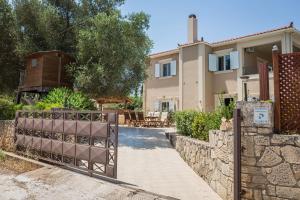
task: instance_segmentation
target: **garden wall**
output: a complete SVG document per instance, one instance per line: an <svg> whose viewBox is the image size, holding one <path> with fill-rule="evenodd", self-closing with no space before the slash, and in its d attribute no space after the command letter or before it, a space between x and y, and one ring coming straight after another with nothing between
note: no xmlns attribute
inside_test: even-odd
<svg viewBox="0 0 300 200"><path fill-rule="evenodd" d="M202 141L188 137L170 133L167 135L171 143L181 156L195 172L205 180L210 186L214 190L218 193L218 195L224 199L233 200L233 132L215 131L210 131L209 138L209 142Z"/></svg>
<svg viewBox="0 0 300 200"><path fill-rule="evenodd" d="M275 134L273 131L273 122L274 116L272 103L252 102L238 102L238 106L241 110L242 119L241 124L241 143L242 148L241 157L241 165L242 199L269 200L300 200L300 135L293 135ZM228 132L220 131L210 131L209 138L209 142L205 142L176 134L167 134L172 144L183 158L193 170L207 182L217 193L223 200L233 200L233 133L229 131ZM264 124L254 124L254 108L267 108L268 112L268 123Z"/></svg>
<svg viewBox="0 0 300 200"><path fill-rule="evenodd" d="M0 148L6 151L14 151L14 121L10 120L0 120Z"/></svg>

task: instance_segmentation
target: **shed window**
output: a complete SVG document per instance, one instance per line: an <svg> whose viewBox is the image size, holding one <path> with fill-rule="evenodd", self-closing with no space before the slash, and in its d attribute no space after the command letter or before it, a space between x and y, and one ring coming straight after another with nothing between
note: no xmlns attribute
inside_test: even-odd
<svg viewBox="0 0 300 200"><path fill-rule="evenodd" d="M31 62L31 66L33 67L37 67L38 65L38 60L36 59L32 59Z"/></svg>

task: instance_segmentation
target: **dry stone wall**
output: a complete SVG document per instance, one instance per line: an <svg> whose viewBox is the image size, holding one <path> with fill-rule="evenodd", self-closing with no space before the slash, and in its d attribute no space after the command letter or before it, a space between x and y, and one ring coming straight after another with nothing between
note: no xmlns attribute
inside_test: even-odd
<svg viewBox="0 0 300 200"><path fill-rule="evenodd" d="M273 131L274 126L273 121L274 117L273 107L272 103L260 102L238 102L238 108L240 108L242 117L241 124L241 166L242 199L247 200L253 199L258 200L300 200L300 135L293 135L275 134ZM205 142L176 134L167 134L171 142L181 156L195 172L205 180L219 195L224 200L233 200L233 146L234 136L232 132L216 131L210 131L209 138L209 142ZM268 123L262 124L258 124L254 119L254 108L264 108L268 110Z"/></svg>
<svg viewBox="0 0 300 200"><path fill-rule="evenodd" d="M200 176L210 185L213 190L217 192L222 199L229 200L233 199L233 132L215 131L210 131L209 138L209 142L205 142L176 134L167 134L170 140L172 145L174 146L181 156L196 173Z"/></svg>
<svg viewBox="0 0 300 200"><path fill-rule="evenodd" d="M0 149L2 149L6 151L14 151L14 121L7 120L0 120Z"/></svg>

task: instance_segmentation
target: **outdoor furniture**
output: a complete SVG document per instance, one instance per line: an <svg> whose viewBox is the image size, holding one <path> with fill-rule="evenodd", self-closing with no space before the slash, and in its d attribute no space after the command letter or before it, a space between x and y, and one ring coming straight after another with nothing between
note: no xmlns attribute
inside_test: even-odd
<svg viewBox="0 0 300 200"><path fill-rule="evenodd" d="M147 126L148 125L148 121L145 120L144 112L137 112L137 124L141 126Z"/></svg>
<svg viewBox="0 0 300 200"><path fill-rule="evenodd" d="M162 122L162 126L169 126L170 122L169 121L169 113L167 112L162 112L160 120Z"/></svg>
<svg viewBox="0 0 300 200"><path fill-rule="evenodd" d="M132 111L130 113L130 126L132 123L133 126L137 126L138 121L137 123L137 121L136 112Z"/></svg>
<svg viewBox="0 0 300 200"><path fill-rule="evenodd" d="M131 124L131 120L130 113L127 111L125 111L124 114L125 120L125 124L131 125L129 124Z"/></svg>

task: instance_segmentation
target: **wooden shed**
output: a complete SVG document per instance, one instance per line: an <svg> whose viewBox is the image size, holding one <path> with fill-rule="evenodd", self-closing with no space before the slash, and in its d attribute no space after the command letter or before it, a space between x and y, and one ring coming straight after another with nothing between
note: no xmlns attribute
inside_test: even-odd
<svg viewBox="0 0 300 200"><path fill-rule="evenodd" d="M46 93L53 88L58 87L71 87L72 85L71 81L67 74L65 66L75 60L69 55L61 51L44 51L36 52L26 56L26 68L24 72L21 72L20 78L20 82L18 90L18 96L17 100L18 102L22 93L23 92L42 93Z"/></svg>

